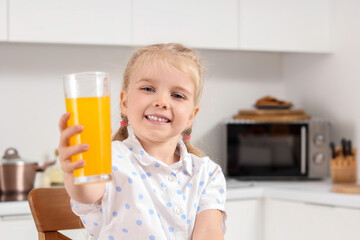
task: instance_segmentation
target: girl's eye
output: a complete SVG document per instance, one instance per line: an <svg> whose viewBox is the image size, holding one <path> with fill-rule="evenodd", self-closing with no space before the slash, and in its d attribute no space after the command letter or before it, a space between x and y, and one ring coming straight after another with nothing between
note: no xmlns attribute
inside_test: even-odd
<svg viewBox="0 0 360 240"><path fill-rule="evenodd" d="M140 89L148 92L154 92L154 90L150 87L143 87Z"/></svg>
<svg viewBox="0 0 360 240"><path fill-rule="evenodd" d="M184 99L185 100L186 99L185 96L184 96L180 94L175 93L171 95L174 97L180 99Z"/></svg>

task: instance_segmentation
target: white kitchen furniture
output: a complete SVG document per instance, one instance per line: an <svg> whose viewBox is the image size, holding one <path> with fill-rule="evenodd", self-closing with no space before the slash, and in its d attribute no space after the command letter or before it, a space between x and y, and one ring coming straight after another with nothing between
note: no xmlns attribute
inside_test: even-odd
<svg viewBox="0 0 360 240"><path fill-rule="evenodd" d="M0 240L15 239L38 240L38 233L27 201L22 201L16 202L0 202ZM85 230L65 230L60 232L72 239L81 240L87 239Z"/></svg>
<svg viewBox="0 0 360 240"><path fill-rule="evenodd" d="M360 235L359 225L360 221L360 195L338 194L331 192L331 181L291 182L253 182L251 187L249 183L228 180L228 186L226 208L227 215L225 240L237 240L241 239L252 240L304 240L315 240L322 239L333 240L337 239L358 240ZM27 201L21 202L0 202L0 225L1 237L7 236L3 239L37 239L37 232L31 216ZM63 232L69 236L79 236L73 239L84 239L84 232L75 231L73 232ZM21 224L23 232L17 230ZM22 237L21 233L26 234L26 238ZM13 238L9 236L20 236Z"/></svg>
<svg viewBox="0 0 360 240"><path fill-rule="evenodd" d="M223 1L217 0L187 0L179 1L157 0L150 1L146 0L134 0L133 13L133 21L134 44L138 44L142 45L151 43L164 42L180 42L195 48L238 49L237 29L238 25L237 12L238 0L232 0Z"/></svg>
<svg viewBox="0 0 360 240"><path fill-rule="evenodd" d="M16 42L64 43L83 44L98 44L131 45L131 0L124 0L120 1L114 0L105 0L101 1L95 0L79 0L75 1L69 0L56 1L52 0L39 0L35 1L19 0L9 0L9 41Z"/></svg>
<svg viewBox="0 0 360 240"><path fill-rule="evenodd" d="M4 26L0 27L0 41L19 42L80 44L120 45L134 46L160 42L179 42L194 48L263 51L292 52L330 52L331 48L331 21L332 17L331 0L230 0L226 1L216 0L188 0L178 1L156 0L151 1L141 0L106 0L102 1L92 0L63 1L47 0L28 1L24 0L0 0L0 10L5 13L0 15L0 25L6 25L8 36L4 38ZM9 7L1 7L7 3Z"/></svg>
<svg viewBox="0 0 360 240"><path fill-rule="evenodd" d="M227 224L227 231L225 235L225 240L236 240L240 239L259 240L304 240L302 239L312 240L325 239L330 240L341 239L354 240L359 238L360 234L359 224L360 220L360 195L343 194L339 194L331 192L332 185L330 181L294 182L254 182L252 187L246 186L246 182L241 182L228 180L228 199L226 204L228 217ZM246 221L250 221L251 226L248 226Z"/></svg>
<svg viewBox="0 0 360 240"><path fill-rule="evenodd" d="M303 0L299 1L291 0L240 0L239 9L240 25L239 37L240 49L249 50L291 51L302 52L329 52L331 48L330 38L331 39L330 23L332 11L331 6L331 0Z"/></svg>
<svg viewBox="0 0 360 240"><path fill-rule="evenodd" d="M358 240L360 236L360 231L359 227L360 221L360 209L355 209L332 206L298 202L287 201L275 199L268 199L265 201L264 214L265 228L264 230L265 236L264 240L305 240L303 239L312 240L322 239L331 240L345 239L348 240Z"/></svg>
<svg viewBox="0 0 360 240"><path fill-rule="evenodd" d="M20 202L14 201L16 202L0 202L0 233L1 231L0 239L21 239L36 240L38 239L38 235L35 224L31 215L30 208L27 201L18 201ZM18 230L21 229L21 231Z"/></svg>
<svg viewBox="0 0 360 240"><path fill-rule="evenodd" d="M250 240L263 240L263 234L263 199L251 199L239 200L237 199L233 200L231 199L226 202L227 219L226 222L226 227L225 240L235 240L239 239Z"/></svg>
<svg viewBox="0 0 360 240"><path fill-rule="evenodd" d="M0 233L1 231L0 239L3 240L14 239L38 240L38 233L35 224L31 215L16 215L14 216L0 216ZM87 240L87 234L85 230L82 229L78 230L65 230L60 232L72 239L81 240Z"/></svg>
<svg viewBox="0 0 360 240"><path fill-rule="evenodd" d="M12 216L0 216L0 230L1 234L0 239L16 239L37 240L38 238L38 234L36 229L35 224L31 215L16 215Z"/></svg>
<svg viewBox="0 0 360 240"><path fill-rule="evenodd" d="M228 217L226 222L227 230L225 236L225 240L236 240L240 239L253 240L315 240L319 239L334 240L342 239L351 240L355 240L359 239L360 233L359 225L360 219L360 209L356 208L347 208L329 205L316 204L304 202L296 202L287 200L267 198L262 198L258 199L245 199L229 200L226 204L227 215Z"/></svg>
<svg viewBox="0 0 360 240"><path fill-rule="evenodd" d="M8 25L7 20L7 0L0 0L0 41L4 41L7 40L7 29Z"/></svg>

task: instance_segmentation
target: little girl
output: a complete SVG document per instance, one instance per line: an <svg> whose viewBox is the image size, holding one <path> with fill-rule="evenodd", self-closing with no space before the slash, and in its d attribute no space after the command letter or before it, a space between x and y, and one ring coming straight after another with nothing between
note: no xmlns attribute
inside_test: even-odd
<svg viewBox="0 0 360 240"><path fill-rule="evenodd" d="M122 119L120 128L112 140L112 182L81 185L74 185L72 171L85 165L84 160L71 163L70 156L86 151L91 146L84 144L69 147L68 142L70 137L81 132L84 128L79 125L67 127L68 112L61 117L59 125L61 133L59 148L61 166L65 173L65 187L71 198L72 209L82 220L85 227L93 238L113 240L118 239L165 239L222 239L225 219L224 205L226 196L226 182L220 166L216 164L190 144L191 129L199 108L198 104L203 87L202 67L198 55L193 51L179 44L160 44L140 48L134 53L124 72L123 89L120 94Z"/></svg>

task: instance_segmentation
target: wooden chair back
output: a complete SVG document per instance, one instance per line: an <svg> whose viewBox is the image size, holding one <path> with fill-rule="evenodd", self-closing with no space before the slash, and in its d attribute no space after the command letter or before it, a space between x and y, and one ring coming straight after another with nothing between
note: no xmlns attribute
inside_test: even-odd
<svg viewBox="0 0 360 240"><path fill-rule="evenodd" d="M71 239L62 234L57 231L62 230L79 229L84 227L79 217L74 214L71 209L70 202L70 198L65 189L66 188L38 188L31 191L28 196L28 200L33 218L39 235L39 240L54 240L59 239L68 240Z"/></svg>

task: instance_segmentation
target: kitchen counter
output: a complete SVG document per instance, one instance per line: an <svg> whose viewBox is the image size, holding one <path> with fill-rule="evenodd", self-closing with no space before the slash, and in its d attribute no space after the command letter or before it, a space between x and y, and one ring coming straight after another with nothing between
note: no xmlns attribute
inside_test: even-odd
<svg viewBox="0 0 360 240"><path fill-rule="evenodd" d="M10 201L8 202L0 202L0 217L7 216L26 215L31 215L30 207L29 206L27 201Z"/></svg>
<svg viewBox="0 0 360 240"><path fill-rule="evenodd" d="M360 195L350 194L342 194L331 192L332 186L330 179L321 181L240 181L232 179L228 179L227 184L227 201L232 201L246 199L270 198L301 202L351 208L360 208ZM0 202L0 216L21 215L29 215L31 214L29 206L27 201L21 201L17 202Z"/></svg>
<svg viewBox="0 0 360 240"><path fill-rule="evenodd" d="M233 179L228 179L227 184L227 201L246 199L269 198L317 204L351 208L360 208L360 194L341 194L332 192L332 187L333 185L330 179L319 181L240 181Z"/></svg>

